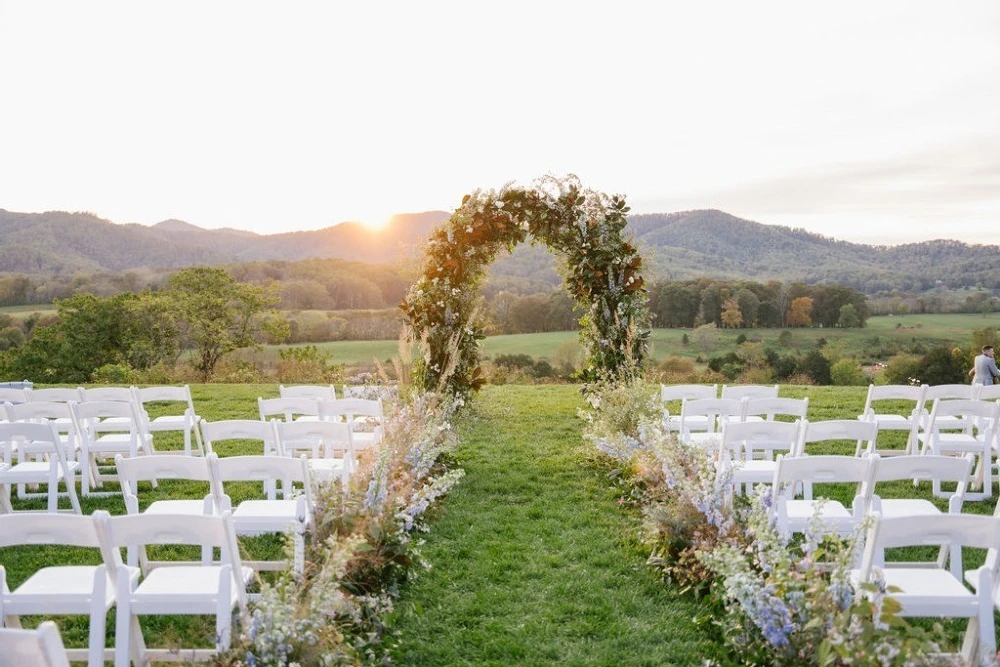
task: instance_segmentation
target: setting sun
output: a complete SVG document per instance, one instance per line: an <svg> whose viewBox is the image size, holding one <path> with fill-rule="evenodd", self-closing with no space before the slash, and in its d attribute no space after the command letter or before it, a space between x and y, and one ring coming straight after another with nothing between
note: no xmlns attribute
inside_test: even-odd
<svg viewBox="0 0 1000 667"><path fill-rule="evenodd" d="M345 221L349 221L358 223L371 230L380 230L385 228L389 223L393 215L392 213L387 213L384 209L380 210L374 208L366 210L361 208L352 211L348 214L338 216L334 224Z"/></svg>

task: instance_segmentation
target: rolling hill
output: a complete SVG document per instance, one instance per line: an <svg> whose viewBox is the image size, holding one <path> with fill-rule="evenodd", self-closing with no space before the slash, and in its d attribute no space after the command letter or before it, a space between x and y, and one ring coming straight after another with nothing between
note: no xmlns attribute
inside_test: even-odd
<svg viewBox="0 0 1000 667"><path fill-rule="evenodd" d="M714 209L629 216L629 230L644 254L648 274L653 278L685 279L705 276L730 279L791 280L848 284L868 293L886 289L922 289L940 281L951 286L1000 287L1000 247L941 240L896 246L872 246L836 240L802 230L744 220ZM166 220L150 227L133 224L116 224L87 213L16 213L0 209L0 272L40 275L96 271L115 272L146 267L161 268L267 260L291 261L315 258L337 258L370 263L394 263L419 260L421 240L449 215L442 211L396 215L384 229L374 230L349 221L325 229L265 235L233 229L208 230L177 220ZM554 257L542 247L523 245L491 267L491 281L528 280L542 285L559 283Z"/></svg>

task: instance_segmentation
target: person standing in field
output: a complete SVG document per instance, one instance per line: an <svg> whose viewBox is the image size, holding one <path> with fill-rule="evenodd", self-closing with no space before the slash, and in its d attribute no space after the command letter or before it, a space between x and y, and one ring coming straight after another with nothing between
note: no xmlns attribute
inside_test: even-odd
<svg viewBox="0 0 1000 667"><path fill-rule="evenodd" d="M969 375L974 377L973 384L992 385L996 383L1000 383L1000 372L994 358L994 351L992 345L986 345L982 347L981 354L975 357L973 368L969 370Z"/></svg>

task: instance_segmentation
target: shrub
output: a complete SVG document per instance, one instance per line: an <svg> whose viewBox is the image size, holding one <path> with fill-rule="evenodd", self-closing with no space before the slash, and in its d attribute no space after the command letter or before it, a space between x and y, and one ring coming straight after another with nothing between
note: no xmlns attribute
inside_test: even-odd
<svg viewBox="0 0 1000 667"><path fill-rule="evenodd" d="M831 365L829 360L817 349L807 354L798 362L797 369L798 372L807 376L816 384L821 385L827 385L831 384L831 378L830 373Z"/></svg>
<svg viewBox="0 0 1000 667"><path fill-rule="evenodd" d="M888 360L882 374L887 384L912 384L911 380L915 381L921 377L922 360L920 356L913 354L908 354L904 353L895 355Z"/></svg>
<svg viewBox="0 0 1000 667"><path fill-rule="evenodd" d="M832 384L838 386L865 386L869 383L868 378L862 370L860 365L856 360L844 358L831 365L830 372Z"/></svg>
<svg viewBox="0 0 1000 667"><path fill-rule="evenodd" d="M137 382L136 374L134 370L126 364L106 364L93 371L91 381L96 384L125 385L130 385Z"/></svg>

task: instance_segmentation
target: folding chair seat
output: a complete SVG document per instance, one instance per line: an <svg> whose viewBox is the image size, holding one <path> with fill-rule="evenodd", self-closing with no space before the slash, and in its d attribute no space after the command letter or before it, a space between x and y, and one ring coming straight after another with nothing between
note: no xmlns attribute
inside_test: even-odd
<svg viewBox="0 0 1000 667"><path fill-rule="evenodd" d="M13 513L10 495L11 485L45 484L46 486L47 512L58 512L59 483L63 481L74 512L80 515L81 509L76 491L75 476L80 467L72 452L64 446L54 423L0 422L0 449L4 450L3 461L13 461L15 442L21 457L33 451L44 451L49 453L48 460L25 460L21 458L15 463L0 468L0 512Z"/></svg>
<svg viewBox="0 0 1000 667"><path fill-rule="evenodd" d="M57 625L51 621L45 621L33 630L0 627L0 654L3 658L3 667L70 667L60 633Z"/></svg>
<svg viewBox="0 0 1000 667"><path fill-rule="evenodd" d="M721 431L725 423L742 421L744 401L733 399L712 399L701 399L685 400L682 405L678 437L685 444L707 448L716 449L721 438Z"/></svg>
<svg viewBox="0 0 1000 667"><path fill-rule="evenodd" d="M218 548L220 553L219 562L183 563L169 567L155 567L134 584L119 570L116 594L115 667L128 667L130 660L137 665L166 660L203 662L230 645L233 611L238 610L245 620L247 608L246 582L253 578L253 572L242 565L229 512L220 516L153 514L109 516L105 513L94 513L102 527L108 548L116 550L126 547L146 547L154 545L186 545ZM143 639L139 616L203 615L215 617L214 649L194 648L148 648Z"/></svg>
<svg viewBox="0 0 1000 667"><path fill-rule="evenodd" d="M381 399L375 400L354 398L323 401L319 402L319 416L321 420L330 421L343 421L351 426L353 443L356 450L365 449L381 441L384 429L384 420L383 403Z"/></svg>
<svg viewBox="0 0 1000 667"><path fill-rule="evenodd" d="M759 422L728 422L723 428L718 457L720 474L724 476L738 493L744 488L750 489L757 484L770 484L773 480L776 464L773 454L780 453L788 456L793 453L797 443L801 421L792 422L763 421ZM765 453L764 458L756 457L756 453Z"/></svg>
<svg viewBox="0 0 1000 667"><path fill-rule="evenodd" d="M199 455L204 456L205 453L198 424L201 418L196 413L189 385L181 386L155 386L139 388L133 387L134 398L145 418L147 430L155 437L157 433L179 432L183 435L183 455L192 455L192 436ZM158 446L159 454L169 453ZM155 417L150 417L150 409L157 413Z"/></svg>
<svg viewBox="0 0 1000 667"><path fill-rule="evenodd" d="M996 403L986 401L953 399L948 400L936 399L933 405L927 428L921 435L922 443L922 452L940 455L960 455L973 454L977 459L974 479L977 486L981 486L981 492L967 493L967 499L978 500L992 496L992 463L994 431L1000 406ZM933 494L942 497L939 483L935 480L932 485ZM953 424L961 429L957 432L938 427L942 423L951 428Z"/></svg>
<svg viewBox="0 0 1000 667"><path fill-rule="evenodd" d="M992 591L995 573L987 565L965 575L974 582L976 592L970 591L953 572L942 568L887 567L883 560L886 548L947 544L954 545L960 573L962 546L991 550L994 554L1000 547L1000 518L966 514L954 515L922 516L918 522L908 517L876 518L869 527L860 569L852 573L854 580L859 584L874 584L880 587L899 589L888 594L900 604L899 617L942 617L967 618L968 622L960 655L964 664L979 665L981 658L993 658L996 652ZM860 595L871 595L862 589Z"/></svg>
<svg viewBox="0 0 1000 667"><path fill-rule="evenodd" d="M720 397L724 399L731 399L740 400L744 398L750 399L769 398L777 398L779 389L779 384L772 385L723 385Z"/></svg>
<svg viewBox="0 0 1000 667"><path fill-rule="evenodd" d="M827 528L842 535L850 535L861 522L867 510L871 493L871 484L878 461L877 457L860 457L837 455L819 455L794 457L779 456L772 481L773 497L772 511L778 532L787 538L792 533L805 531L817 513ZM794 498L795 490L799 485L828 484L834 483L854 484L856 487L850 510L838 500L826 498L814 500L810 497L801 499Z"/></svg>
<svg viewBox="0 0 1000 667"><path fill-rule="evenodd" d="M95 401L69 404L78 430L81 435L81 462L90 470L90 476L83 476L83 495L92 495L89 480L93 479L93 488L102 488L105 481L117 481L116 474L102 472L102 461L113 460L118 456L133 457L155 453L151 436L145 427L145 422L134 401ZM111 492L99 492L104 496Z"/></svg>
<svg viewBox="0 0 1000 667"><path fill-rule="evenodd" d="M799 399L771 397L773 398L747 398L744 408L744 413L742 421L774 421L777 416L790 417L803 420L807 418L809 401L808 397Z"/></svg>
<svg viewBox="0 0 1000 667"><path fill-rule="evenodd" d="M60 436L65 452L75 461L79 455L81 442L69 403L47 402L33 402L7 406L7 417L9 421L20 422L50 423L54 425ZM39 443L35 447L27 446L14 453L24 460L46 460L54 453L51 448ZM23 499L27 498L38 497L38 493L28 493L24 485L18 485L18 497Z"/></svg>
<svg viewBox="0 0 1000 667"><path fill-rule="evenodd" d="M39 568L13 590L9 588L4 567L0 564L0 623L20 627L20 616L84 615L89 617L89 638L87 648L67 650L63 655L74 661L87 660L89 667L102 667L112 651L105 651L106 614L114 603L117 583L120 571L128 582L138 580L138 570L125 568L117 551L105 549L97 522L90 515L0 515L0 547L29 545L46 549L41 561L48 564ZM59 550L68 551L72 547L90 549L99 553L93 560L93 564L51 564L60 560ZM74 551L61 559L81 559L81 553ZM4 654L0 652L0 664L6 664Z"/></svg>
<svg viewBox="0 0 1000 667"><path fill-rule="evenodd" d="M888 483L915 480L934 480L939 486L942 482L955 484L955 489L949 499L947 514L955 515L961 514L969 478L975 458L971 454L964 457L928 455L891 456L880 460L875 474L870 511L884 518L909 517L918 521L925 516L937 516L944 513L928 499L907 497L883 498L879 492ZM949 546L942 543L936 562L915 562L892 565L915 567L945 567L949 556ZM954 576L961 577L961 568L952 571ZM912 490L912 486L907 484L901 488ZM953 557L953 562L961 563Z"/></svg>
<svg viewBox="0 0 1000 667"><path fill-rule="evenodd" d="M336 390L333 384L328 385L297 385L289 386L279 385L279 396L282 398L303 398L315 400L332 400L337 398Z"/></svg>
<svg viewBox="0 0 1000 667"><path fill-rule="evenodd" d="M211 459L210 463L222 511L232 510L232 524L237 535L258 535L268 533L286 533L291 530L294 542L294 568L297 573L302 573L304 554L304 535L314 524L315 512L309 470L305 457L295 459L278 456L237 456ZM287 491L283 499L244 499L233 508L232 496L226 493L226 487L230 482L251 481L275 482L280 481L286 483L290 482L299 486L297 495L292 498ZM280 561L246 561L255 570L269 570L284 569L286 563Z"/></svg>
<svg viewBox="0 0 1000 667"><path fill-rule="evenodd" d="M357 465L355 455L351 430L349 424L326 421L295 421L291 422L275 421L279 449L287 456L295 458L305 452L310 473L316 481L328 481L339 480L345 488Z"/></svg>
<svg viewBox="0 0 1000 667"><path fill-rule="evenodd" d="M928 389L927 385L914 386L908 385L892 385L878 386L870 384L862 414L858 415L859 420L874 422L879 431L904 431L908 434L904 450L876 449L875 451L882 456L909 455L914 453L924 408L925 396ZM859 441L857 454L860 454L861 443ZM886 404L893 401L892 407Z"/></svg>
<svg viewBox="0 0 1000 667"><path fill-rule="evenodd" d="M680 409L676 409L676 415L671 415L666 404L676 401L683 402L687 400L718 398L718 385L705 385L687 384L685 385L661 385L660 392L660 400L663 405L664 417L664 424L668 431L680 431ZM701 424L695 430L704 430L707 423L707 417L700 420ZM692 419L690 426L695 427L699 420Z"/></svg>
<svg viewBox="0 0 1000 667"><path fill-rule="evenodd" d="M294 421L302 419L315 421L319 419L319 400L310 398L276 398L266 399L258 397L257 401L261 421L267 421L272 418L277 418L286 421Z"/></svg>
<svg viewBox="0 0 1000 667"><path fill-rule="evenodd" d="M127 512L131 514L210 515L220 514L221 499L214 494L216 488L208 459L215 457L214 453L204 457L167 455L155 455L125 458L120 455L116 458L116 466ZM202 483L205 488L205 495L200 499L169 498L145 503L140 503L140 481L155 484L160 480L183 480ZM169 563L150 560L144 548L128 551L128 565L140 565L144 574L154 567Z"/></svg>

